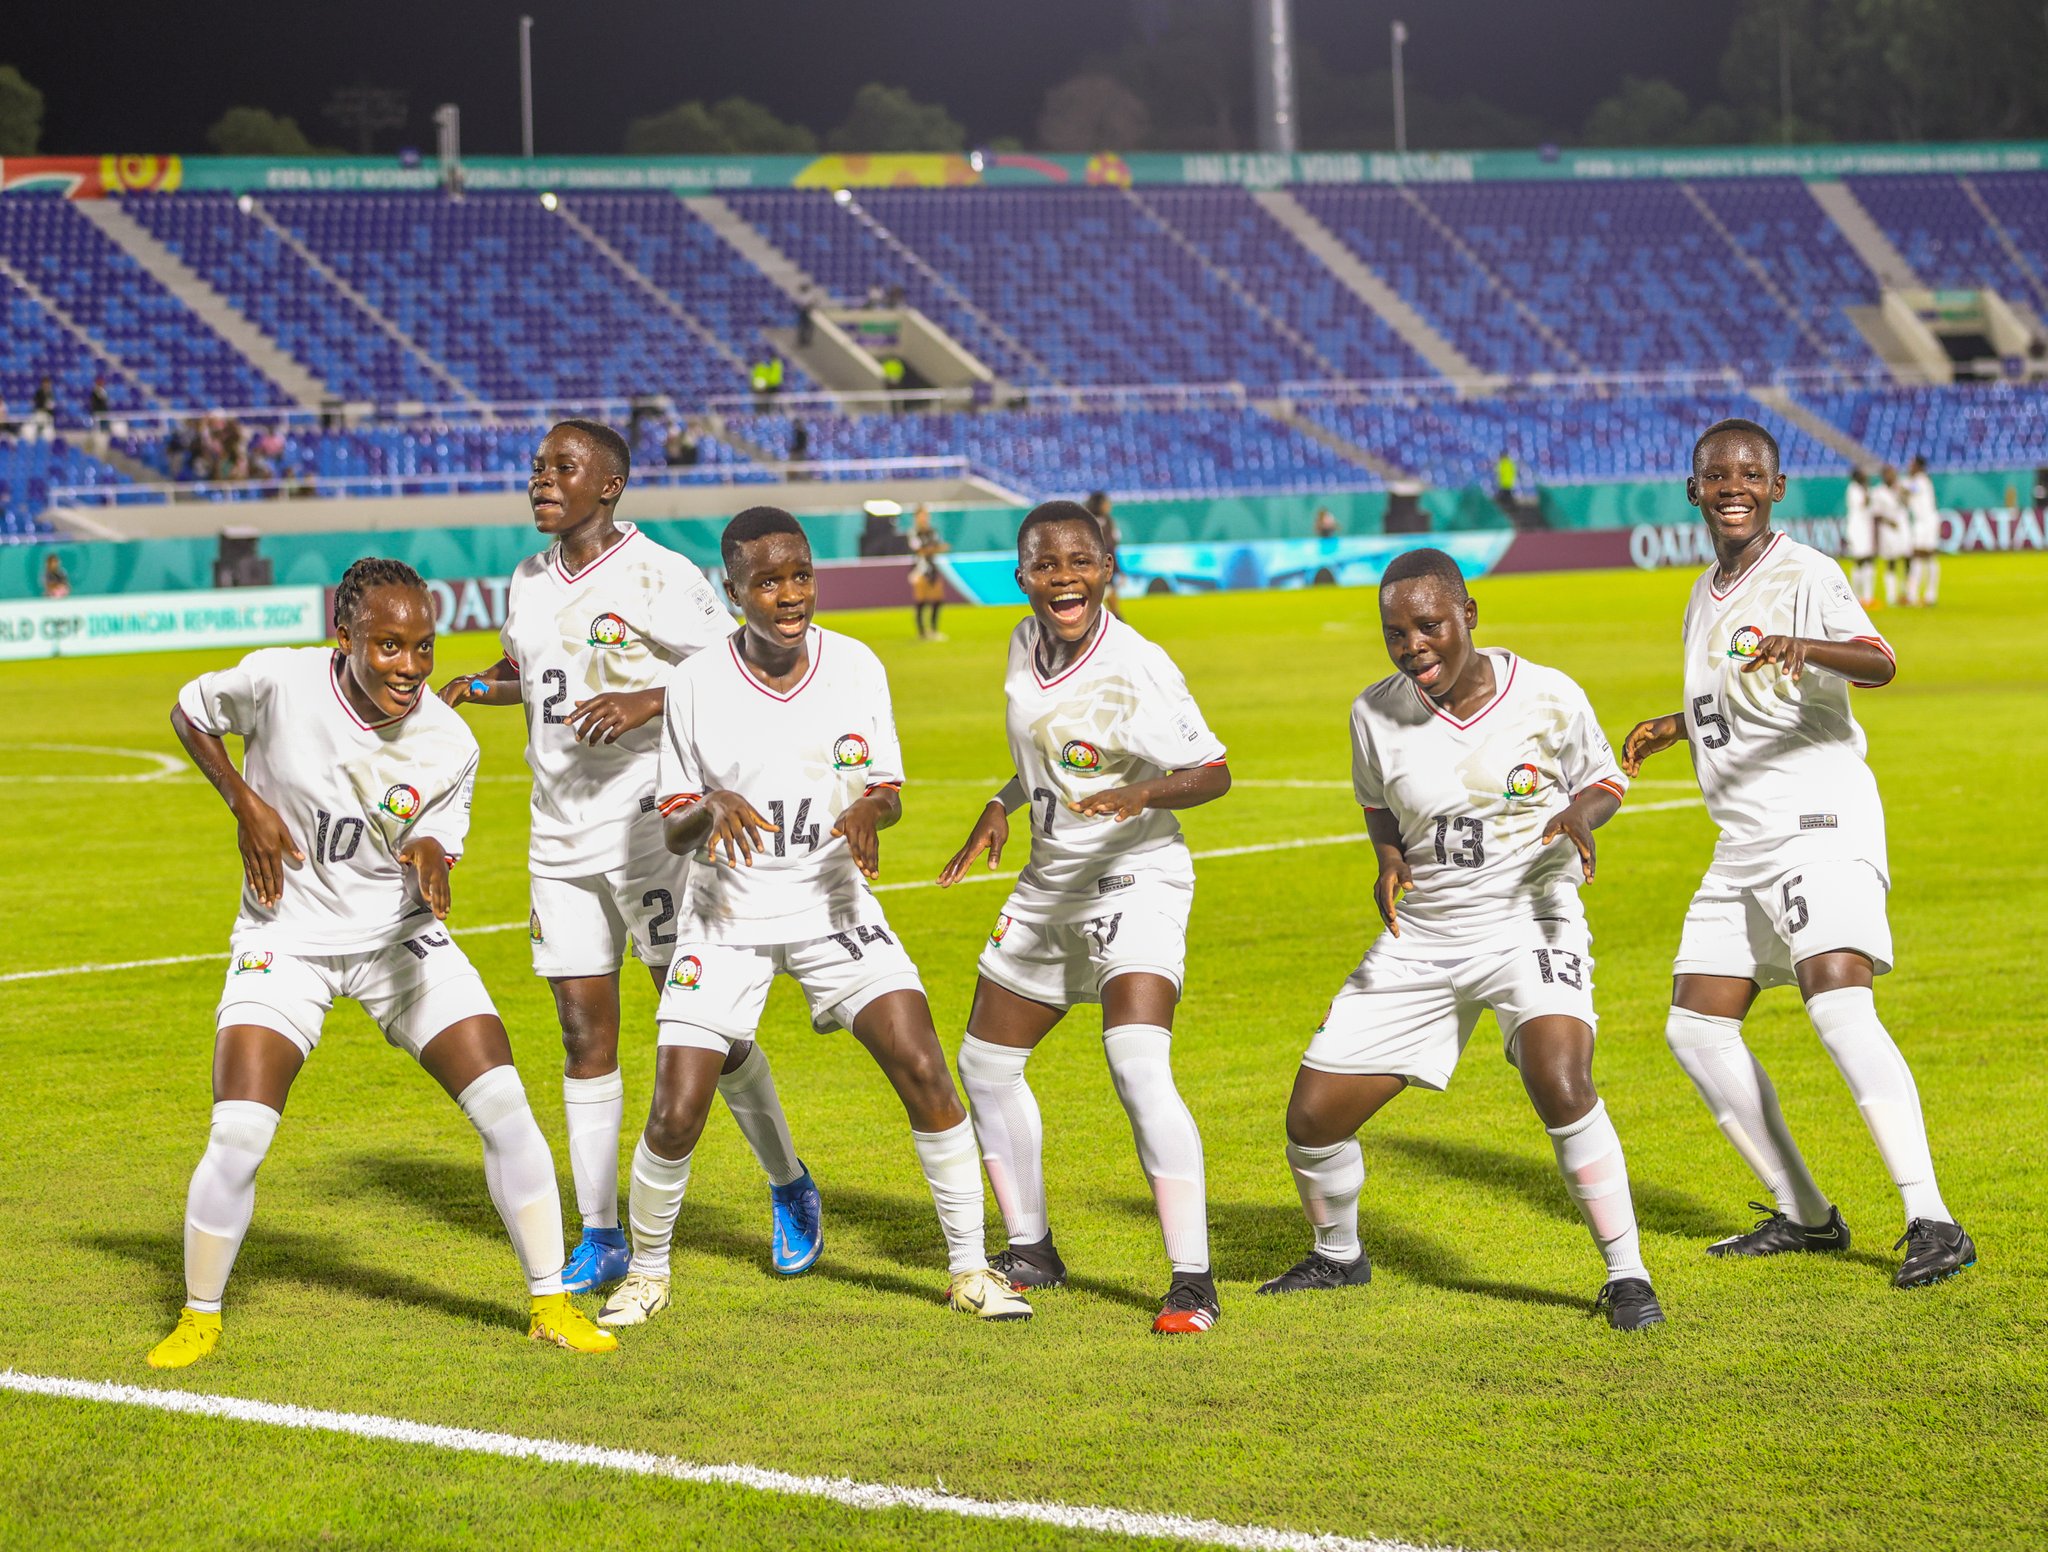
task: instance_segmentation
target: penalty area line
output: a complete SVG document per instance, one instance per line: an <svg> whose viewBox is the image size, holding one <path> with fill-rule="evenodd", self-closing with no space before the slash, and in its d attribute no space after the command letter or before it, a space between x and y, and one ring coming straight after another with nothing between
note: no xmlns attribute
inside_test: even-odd
<svg viewBox="0 0 2048 1552"><path fill-rule="evenodd" d="M0 985L82 975L199 963L217 960L225 953L225 949L208 952L0 973ZM1192 860L1209 860L1364 843L1369 838L1362 829L1341 834L1272 841L1191 852ZM1615 817L1701 807L1701 799L1694 797L1622 806ZM457 936L494 934L528 929L526 919L461 927L450 929ZM955 887L1013 881L1018 873L1007 872L976 872L963 877ZM938 888L934 880L910 880L871 885L874 893Z"/></svg>
<svg viewBox="0 0 2048 1552"><path fill-rule="evenodd" d="M0 1372L0 1389L47 1398L134 1407L169 1413L347 1436L461 1453L607 1471L627 1475L821 1500L865 1512L900 1510L984 1520L1021 1522L1070 1530L1271 1552L1427 1552L1411 1542L1319 1534L1146 1511L1034 1501L978 1499L933 1489L805 1475L746 1465L707 1465L654 1453L411 1421L382 1415L333 1411L219 1395L27 1374L10 1369Z"/></svg>

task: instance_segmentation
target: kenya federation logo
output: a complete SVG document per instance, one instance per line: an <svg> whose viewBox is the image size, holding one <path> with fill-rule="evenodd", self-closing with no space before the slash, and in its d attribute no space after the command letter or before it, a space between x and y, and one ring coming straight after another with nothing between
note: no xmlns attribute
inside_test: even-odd
<svg viewBox="0 0 2048 1552"><path fill-rule="evenodd" d="M530 942L537 945L545 942L542 925L536 908L530 911L529 926L529 934Z"/></svg>
<svg viewBox="0 0 2048 1552"><path fill-rule="evenodd" d="M616 648L626 646L628 638L628 629L625 621L618 614L608 612L599 615L591 623L588 638L589 646L604 648Z"/></svg>
<svg viewBox="0 0 2048 1552"><path fill-rule="evenodd" d="M421 807L421 796L418 790L411 785L400 783L390 787L383 796L378 805L381 810L402 822L409 821L417 815Z"/></svg>
<svg viewBox="0 0 2048 1552"><path fill-rule="evenodd" d="M1064 744L1059 757L1060 763L1066 770L1090 776L1100 771L1102 764L1102 754L1098 748L1084 741L1072 740Z"/></svg>
<svg viewBox="0 0 2048 1552"><path fill-rule="evenodd" d="M233 974L238 975L270 973L274 962L274 954L269 951L244 951L236 956L232 969Z"/></svg>
<svg viewBox="0 0 2048 1552"><path fill-rule="evenodd" d="M1757 655L1764 637L1763 633L1756 627L1746 625L1737 629L1732 635L1727 656L1732 659L1750 659Z"/></svg>
<svg viewBox="0 0 2048 1552"><path fill-rule="evenodd" d="M1508 800L1521 800L1533 796L1539 783L1540 774L1533 764L1524 763L1513 767L1508 774L1503 794Z"/></svg>
<svg viewBox="0 0 2048 1552"><path fill-rule="evenodd" d="M670 988L681 990L695 990L699 983L702 973L702 962L694 955L684 955L677 960L671 970L667 983Z"/></svg>
<svg viewBox="0 0 2048 1552"><path fill-rule="evenodd" d="M857 733L848 733L835 740L832 749L832 758L835 768L843 771L867 768L873 761L869 744L865 737Z"/></svg>
<svg viewBox="0 0 2048 1552"><path fill-rule="evenodd" d="M1012 923L1012 917L1007 914L999 913L995 926L990 935L989 940L992 945L1000 945Z"/></svg>

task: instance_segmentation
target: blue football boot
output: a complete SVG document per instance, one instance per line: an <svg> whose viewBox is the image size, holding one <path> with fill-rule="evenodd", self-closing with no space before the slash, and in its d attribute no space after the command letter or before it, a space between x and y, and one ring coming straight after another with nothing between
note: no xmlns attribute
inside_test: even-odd
<svg viewBox="0 0 2048 1552"><path fill-rule="evenodd" d="M806 1167L797 1179L785 1185L771 1186L772 1258L775 1270L785 1276L795 1276L808 1270L817 1260L822 1250L821 1195Z"/></svg>
<svg viewBox="0 0 2048 1552"><path fill-rule="evenodd" d="M563 1273L564 1291L571 1293L587 1293L618 1281L628 1272L631 1256L624 1230L620 1228L603 1229L585 1226L581 1240L569 1257Z"/></svg>

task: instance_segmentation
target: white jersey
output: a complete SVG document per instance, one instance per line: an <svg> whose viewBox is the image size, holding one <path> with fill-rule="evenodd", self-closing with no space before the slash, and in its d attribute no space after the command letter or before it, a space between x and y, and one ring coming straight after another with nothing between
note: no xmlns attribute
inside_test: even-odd
<svg viewBox="0 0 2048 1552"><path fill-rule="evenodd" d="M829 834L839 814L871 787L903 783L903 765L885 670L873 651L855 639L813 625L808 636L809 669L790 691L773 691L741 660L736 639L686 661L670 679L659 762L660 807L667 813L716 789L736 792L777 828L749 866L713 861L705 851L689 871L681 938L740 945L782 945L820 938L870 921L878 908L844 841Z"/></svg>
<svg viewBox="0 0 2048 1552"><path fill-rule="evenodd" d="M1124 821L1078 815L1069 805L1098 792L1225 760L1226 748L1209 729L1180 672L1162 649L1104 611L1094 639L1068 668L1049 677L1040 666L1041 629L1035 617L1027 617L1012 634L1005 680L1007 735L1015 771L1028 797L1032 853L1005 911L1025 921L1052 922L1099 914L1103 897L1130 886L1140 874L1192 886L1193 868L1174 812L1156 808Z"/></svg>
<svg viewBox="0 0 2048 1552"><path fill-rule="evenodd" d="M1361 807L1393 814L1414 885L1398 904L1399 937L1386 936L1378 949L1400 957L1441 957L1448 948L1463 953L1509 928L1538 919L1584 922L1577 890L1583 877L1577 852L1566 839L1539 844L1547 821L1587 788L1601 784L1624 796L1628 785L1582 689L1562 672L1525 661L1502 649L1487 648L1497 685L1493 699L1463 722L1429 699L1411 679L1399 672L1368 687L1354 702L1351 717L1354 791Z"/></svg>
<svg viewBox="0 0 2048 1552"><path fill-rule="evenodd" d="M1861 859L1888 876L1883 813L1874 776L1865 761L1866 739L1850 710L1850 680L1810 664L1796 682L1772 664L1746 674L1743 666L1765 636L1782 635L1837 642L1867 641L1892 656L1833 560L1779 532L1761 558L1727 590L1720 589L1712 566L1695 582L1683 622L1685 723L1696 774L1710 815L1720 830L1712 870L1730 882L1762 886L1801 862L1823 859Z"/></svg>
<svg viewBox="0 0 2048 1552"><path fill-rule="evenodd" d="M1875 519L1871 509L1869 488L1861 479L1852 479L1848 484L1845 497L1845 527L1844 540L1846 553L1850 559L1868 559L1876 554Z"/></svg>
<svg viewBox="0 0 2048 1552"><path fill-rule="evenodd" d="M1938 547L1940 536L1940 520L1938 504L1931 475L1923 473L1906 477L1903 487L1913 545L1916 550L1931 550Z"/></svg>
<svg viewBox="0 0 2048 1552"><path fill-rule="evenodd" d="M200 675L181 690L178 704L193 726L216 735L239 734L245 741L243 773L252 789L281 816L306 860L286 863L281 901L266 908L245 883L235 933L260 932L263 945L296 955L323 956L379 950L434 923L410 870L395 855L414 837L436 838L451 857L461 853L468 827L480 749L462 719L425 688L412 710L400 717L366 725L344 699L337 675L346 671L340 653L328 647L258 649L232 668Z"/></svg>
<svg viewBox="0 0 2048 1552"><path fill-rule="evenodd" d="M1911 552L1910 520L1903 493L1899 488L1881 483L1871 488L1869 502L1875 530L1879 557L1884 558L1903 558Z"/></svg>
<svg viewBox="0 0 2048 1552"><path fill-rule="evenodd" d="M526 760L532 770L530 868L539 877L575 878L598 875L661 847L655 789L661 734L652 722L604 745L579 742L567 720L577 703L607 692L633 692L664 687L677 662L729 635L735 624L696 565L622 523L623 538L577 574L566 571L559 543L521 563L512 577L500 644L519 675L527 728Z"/></svg>

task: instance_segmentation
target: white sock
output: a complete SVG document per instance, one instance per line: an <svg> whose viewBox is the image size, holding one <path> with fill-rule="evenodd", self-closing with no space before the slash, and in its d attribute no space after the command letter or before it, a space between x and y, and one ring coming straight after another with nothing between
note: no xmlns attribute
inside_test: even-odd
<svg viewBox="0 0 2048 1552"><path fill-rule="evenodd" d="M1203 1273L1210 1270L1203 1151L1197 1126L1174 1084L1170 1065L1171 1031L1156 1025L1128 1024L1104 1030L1104 1048L1116 1090L1130 1120L1141 1165L1152 1186L1167 1254L1175 1272Z"/></svg>
<svg viewBox="0 0 2048 1552"><path fill-rule="evenodd" d="M623 1074L617 1071L587 1080L564 1076L563 1087L568 1153L576 1202L583 1224L589 1228L616 1229L618 1225L618 1162L624 1104Z"/></svg>
<svg viewBox="0 0 2048 1552"><path fill-rule="evenodd" d="M1902 1196L1907 1220L1953 1221L1938 1189L1917 1087L1908 1063L1876 1015L1872 988L1848 987L1818 994L1807 1002L1809 1017L1855 1099L1889 1173Z"/></svg>
<svg viewBox="0 0 2048 1552"><path fill-rule="evenodd" d="M629 1272L666 1279L670 1274L670 1254L674 1228L690 1177L692 1154L678 1160L665 1159L651 1152L643 1134L633 1154L629 1217L633 1251Z"/></svg>
<svg viewBox="0 0 2048 1552"><path fill-rule="evenodd" d="M1329 1147L1311 1148L1288 1142L1285 1152L1296 1183L1302 1206L1313 1230L1316 1250L1331 1260L1346 1262L1356 1260L1361 1250L1358 1234L1358 1203L1366 1177L1361 1148L1355 1136Z"/></svg>
<svg viewBox="0 0 2048 1552"><path fill-rule="evenodd" d="M214 1104L207 1147L190 1180L185 1221L186 1306L205 1312L219 1312L226 1283L253 1216L256 1176L282 1118L279 1112L255 1101L225 1101Z"/></svg>
<svg viewBox="0 0 2048 1552"><path fill-rule="evenodd" d="M964 1118L959 1124L939 1134L912 1130L912 1137L947 1243L949 1272L956 1274L988 1265L984 1237L985 1198L982 1187L981 1165L971 1122Z"/></svg>
<svg viewBox="0 0 2048 1552"><path fill-rule="evenodd" d="M1923 560L1916 556L1909 561L1906 594L1908 603L1917 605L1921 601L1924 576Z"/></svg>
<svg viewBox="0 0 2048 1552"><path fill-rule="evenodd" d="M1937 602L1939 585L1940 561L1938 554L1928 556L1925 562L1924 602L1931 606Z"/></svg>
<svg viewBox="0 0 2048 1552"><path fill-rule="evenodd" d="M1697 1087L1719 1128L1769 1191L1777 1208L1802 1225L1818 1228L1828 1221L1832 1203L1819 1189L1787 1127L1770 1078L1742 1041L1740 1021L1695 1013L1673 1007L1669 1013L1665 1035L1675 1057Z"/></svg>
<svg viewBox="0 0 2048 1552"><path fill-rule="evenodd" d="M768 1060L758 1043L754 1043L740 1067L719 1077L718 1089L747 1143L772 1185L787 1185L802 1176L804 1167L798 1158Z"/></svg>
<svg viewBox="0 0 2048 1552"><path fill-rule="evenodd" d="M530 1107L515 1068L507 1064L487 1071L464 1089L456 1101L481 1136L487 1188L509 1234L533 1297L562 1293L562 1273L565 1261L559 1188L550 1151Z"/></svg>
<svg viewBox="0 0 2048 1552"><path fill-rule="evenodd" d="M1024 1074L1030 1051L981 1041L969 1032L963 1042L956 1065L970 1104L971 1118L989 1180L1011 1244L1029 1244L1044 1239L1049 1231L1042 1170L1042 1124L1038 1104Z"/></svg>
<svg viewBox="0 0 2048 1552"><path fill-rule="evenodd" d="M1622 1146L1602 1099L1597 1101L1588 1114L1562 1127L1548 1128L1560 1170L1606 1263L1609 1280L1636 1278L1649 1281L1641 1258L1639 1232L1634 1213Z"/></svg>
<svg viewBox="0 0 2048 1552"><path fill-rule="evenodd" d="M1887 605L1897 605L1899 590L1899 580L1898 569L1894 563L1887 561L1882 564L1884 594Z"/></svg>

